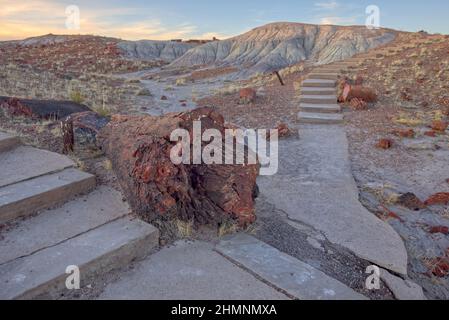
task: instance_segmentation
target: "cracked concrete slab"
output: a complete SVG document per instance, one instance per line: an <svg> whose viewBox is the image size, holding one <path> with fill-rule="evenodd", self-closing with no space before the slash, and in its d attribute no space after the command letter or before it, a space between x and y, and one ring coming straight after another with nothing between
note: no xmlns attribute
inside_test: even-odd
<svg viewBox="0 0 449 320"><path fill-rule="evenodd" d="M269 245L251 236L242 233L224 238L216 247L217 251L249 270L274 286L301 300L365 300L367 298L348 287L344 284L313 267L280 251Z"/></svg>
<svg viewBox="0 0 449 320"><path fill-rule="evenodd" d="M305 223L324 233L329 241L347 248L359 257L389 270L402 274L407 274L407 254L403 241L392 227L380 220L372 213L362 206L358 199L359 193L352 174L348 154L348 144L344 128L337 126L321 126L307 125L300 128L299 139L294 138L281 141L279 147L279 170L277 175L260 177L258 183L262 195L273 205L287 214L288 218Z"/></svg>
<svg viewBox="0 0 449 320"><path fill-rule="evenodd" d="M179 241L173 246L165 248L141 262L137 263L134 269L120 276L120 280L108 285L100 296L99 299L111 299L180 300L285 300L289 297L260 281L213 250L214 246L210 243Z"/></svg>
<svg viewBox="0 0 449 320"><path fill-rule="evenodd" d="M423 289L417 284L409 280L405 280L393 275L387 271L382 268L380 274L381 278L386 284L393 293L395 297L399 300L427 300L423 292Z"/></svg>

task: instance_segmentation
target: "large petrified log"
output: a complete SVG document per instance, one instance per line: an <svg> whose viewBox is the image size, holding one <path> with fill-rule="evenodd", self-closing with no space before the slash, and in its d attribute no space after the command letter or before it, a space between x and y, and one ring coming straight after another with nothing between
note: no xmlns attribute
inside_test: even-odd
<svg viewBox="0 0 449 320"><path fill-rule="evenodd" d="M31 99L22 99L11 97L6 97L0 96L0 108L5 110L13 116L25 116L40 119L62 119L72 114L81 112L90 111L90 110L87 106L70 101L45 100Z"/></svg>
<svg viewBox="0 0 449 320"><path fill-rule="evenodd" d="M114 170L126 196L135 212L150 221L157 218L178 219L185 221L194 221L199 224L207 224L220 223L229 218L237 220L242 227L255 221L254 201L257 191L256 180L260 166L256 164L237 165L215 164L174 164L170 158L171 149L178 143L170 141L170 135L176 129L186 129L192 138L194 121L200 121L202 132L207 129L218 129L222 134L224 146L224 121L222 116L210 108L201 108L190 112L166 115L162 117L117 115L112 117L112 121L101 130L97 140L112 162ZM203 142L203 147L207 144Z"/></svg>

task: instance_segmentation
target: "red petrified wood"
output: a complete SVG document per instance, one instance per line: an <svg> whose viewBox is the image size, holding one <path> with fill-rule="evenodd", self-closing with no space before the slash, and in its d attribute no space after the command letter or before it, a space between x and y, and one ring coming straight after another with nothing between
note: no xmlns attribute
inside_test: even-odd
<svg viewBox="0 0 449 320"><path fill-rule="evenodd" d="M254 102L256 98L256 92L254 89L250 88L244 88L240 90L239 95L240 103L243 104L249 104Z"/></svg>
<svg viewBox="0 0 449 320"><path fill-rule="evenodd" d="M442 193L438 193L433 195L428 199L425 202L425 204L429 206L436 205L448 205L449 203L449 193L443 192Z"/></svg>
<svg viewBox="0 0 449 320"><path fill-rule="evenodd" d="M194 221L198 224L207 224L220 223L229 218L237 220L242 227L255 221L254 200L257 194L256 178L259 172L259 164L238 165L214 164L174 164L170 158L171 149L178 143L170 141L170 135L176 129L185 129L193 137L193 121L201 121L202 133L206 129L216 129L222 133L224 146L224 120L221 115L209 108L201 108L190 112L169 114L162 117L117 115L113 117L111 122L100 131L98 141L112 162L114 170L125 194L134 211L145 219L150 221L157 218L168 219L176 218L185 221ZM203 143L203 147L209 143Z"/></svg>

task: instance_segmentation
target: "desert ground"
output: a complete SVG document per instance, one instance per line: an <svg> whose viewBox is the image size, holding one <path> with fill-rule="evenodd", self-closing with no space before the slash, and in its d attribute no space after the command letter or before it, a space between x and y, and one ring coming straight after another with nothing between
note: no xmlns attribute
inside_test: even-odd
<svg viewBox="0 0 449 320"><path fill-rule="evenodd" d="M34 288L0 293L0 297L30 297L49 296L59 299L158 298L290 299L363 298L384 300L399 299L449 299L449 36L360 27L319 26L291 23L274 23L230 39L199 42L130 41L94 36L63 36L49 35L18 41L0 42L0 131L19 138L24 145L61 154L65 148L60 112L42 113L49 101L69 101L93 111L100 119L113 119L112 134L101 147L85 138L86 132L75 131L74 149L67 154L75 169L95 176L97 187L117 192L118 206L127 200L131 204L133 220L141 218L159 230L157 241L145 253L109 269L96 268L95 274L80 291L68 292L51 287L39 292ZM150 218L136 209L135 199L130 199L132 187L122 166L125 152L110 150L125 145L133 135L117 134L114 129L129 127L136 137L162 132L174 117L206 107L222 116L224 126L236 129L280 129L279 170L277 175L257 177L259 193L253 204L256 220L239 226L237 216L209 224L200 223L193 218ZM23 232L33 234L34 219L39 219L39 211L6 221L0 220L0 247L3 251L18 250L20 254L0 258L0 267L21 270L23 257L29 258L61 243L62 239L29 250L24 254L17 235ZM304 82L315 80L335 81L334 104L339 111L320 123L305 121L303 104L314 104L305 98ZM382 267L381 286L377 291L365 288L366 268L373 264ZM308 279L303 287L291 285L281 275L291 271ZM346 91L360 86L376 97L353 96ZM88 123L84 128L90 135L98 123ZM2 190L20 181L0 183L0 200ZM332 288L330 295L319 293L320 288ZM175 295L169 288L177 284L179 289ZM147 283L155 284L154 291L145 287ZM88 232L80 230L69 239ZM58 210L60 203L45 209ZM32 101L42 101L33 108ZM9 179L11 173L0 177ZM167 282L157 280L166 276Z"/></svg>

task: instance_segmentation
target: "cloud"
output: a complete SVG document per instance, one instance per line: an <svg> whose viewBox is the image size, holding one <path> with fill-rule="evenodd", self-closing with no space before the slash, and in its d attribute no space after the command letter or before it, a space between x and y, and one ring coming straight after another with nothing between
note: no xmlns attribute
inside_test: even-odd
<svg viewBox="0 0 449 320"><path fill-rule="evenodd" d="M65 27L67 17L65 12L66 6L57 1L49 0L36 0L25 3L19 3L14 0L0 0L0 40L10 40L19 39L51 33L56 34L91 34L115 37L132 40L146 39L163 40L178 38L189 38L202 37L195 25L187 23L168 27L159 20L145 15L136 8L122 7L90 9L80 5L80 29L70 30ZM217 33L216 36L224 36Z"/></svg>
<svg viewBox="0 0 449 320"><path fill-rule="evenodd" d="M327 10L334 10L338 8L340 8L340 4L337 1L333 0L332 1L326 2L315 3L314 5L320 9Z"/></svg>
<svg viewBox="0 0 449 320"><path fill-rule="evenodd" d="M344 17L332 16L330 17L321 17L319 23L325 25L342 25L355 24L357 20L356 17Z"/></svg>

